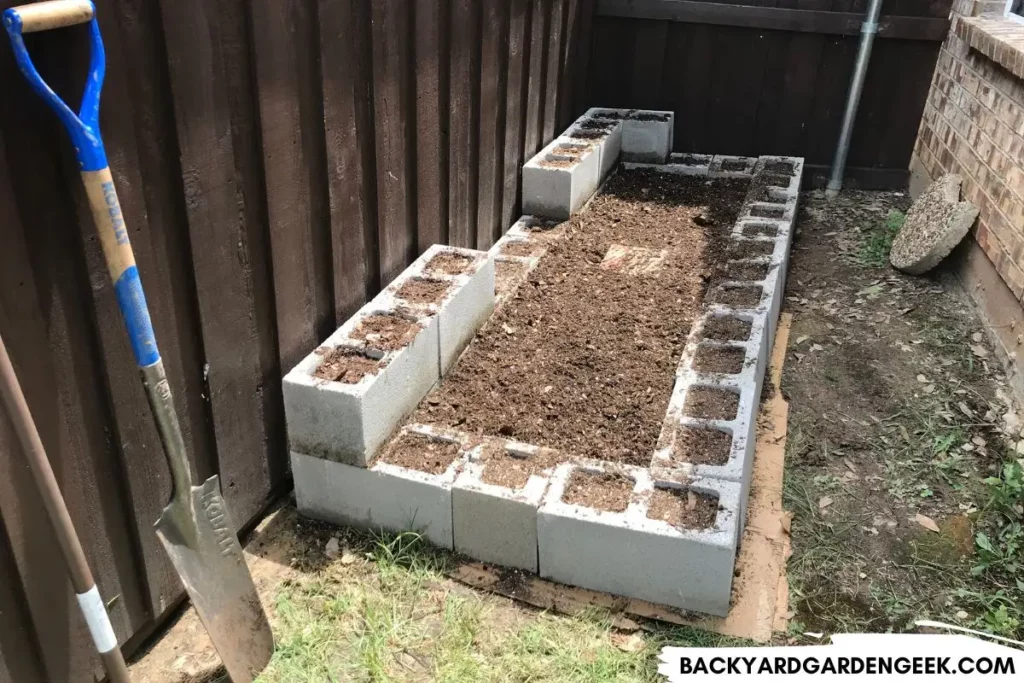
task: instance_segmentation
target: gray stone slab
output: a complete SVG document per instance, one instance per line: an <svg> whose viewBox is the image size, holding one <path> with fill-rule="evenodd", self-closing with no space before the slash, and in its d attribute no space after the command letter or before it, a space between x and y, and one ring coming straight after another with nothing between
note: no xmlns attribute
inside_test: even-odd
<svg viewBox="0 0 1024 683"><path fill-rule="evenodd" d="M903 226L894 240L890 254L890 262L895 268L910 274L919 275L929 271L940 263L966 235L980 214L978 208L970 202L960 200L961 177L955 173L941 176L919 195L908 212Z"/></svg>

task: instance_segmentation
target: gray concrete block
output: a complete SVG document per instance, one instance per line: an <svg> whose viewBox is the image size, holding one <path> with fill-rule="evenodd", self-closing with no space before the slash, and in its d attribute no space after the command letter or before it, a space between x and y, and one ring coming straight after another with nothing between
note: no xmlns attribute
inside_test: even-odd
<svg viewBox="0 0 1024 683"><path fill-rule="evenodd" d="M444 376L450 369L481 326L491 314L495 305L493 258L487 252L441 245L434 245L429 248L394 281L385 291L408 308L423 315L435 315L438 321L439 375ZM453 287L439 304L422 305L403 302L397 296L397 292L408 279L414 277L425 277L452 283ZM453 275L426 271L432 258L443 253L457 254L470 259L470 264L463 274Z"/></svg>
<svg viewBox="0 0 1024 683"><path fill-rule="evenodd" d="M354 384L323 380L312 376L324 358L316 351L309 354L286 375L283 381L283 397L289 446L292 450L360 467L364 467L407 414L411 412L439 378L439 343L438 320L435 316L415 316L422 328L413 340L400 350L386 353L373 350L365 341L352 339L350 335L366 316L382 312L395 312L397 305L386 296L381 296L367 304L322 344L319 349L347 347L366 351L382 359L382 369Z"/></svg>
<svg viewBox="0 0 1024 683"><path fill-rule="evenodd" d="M585 115L590 118L610 120L621 120L623 124L621 150L621 159L625 162L633 162L659 164L666 164L672 150L674 131L674 113L669 111L612 109L606 108L591 108Z"/></svg>
<svg viewBox="0 0 1024 683"><path fill-rule="evenodd" d="M377 463L368 468L356 467L292 451L291 456L298 511L303 515L336 524L371 530L383 529L396 532L415 531L437 546L448 549L454 548L452 521L452 486L465 460L465 454L456 459L443 474L434 475L384 463ZM413 426L409 431L428 434L441 434Z"/></svg>
<svg viewBox="0 0 1024 683"><path fill-rule="evenodd" d="M566 140L574 142L588 142L597 144L599 155L599 178L603 180L613 171L621 155L623 125L621 121L600 121L583 116L565 131L561 137ZM595 125L608 127L604 131L594 128ZM594 137L601 134L604 137Z"/></svg>
<svg viewBox="0 0 1024 683"><path fill-rule="evenodd" d="M541 576L560 582L679 608L724 616L728 611L735 556L739 533L739 487L734 483L698 478L688 484L694 491L718 496L720 508L714 526L706 530L683 530L646 516L653 488L682 488L679 483L654 481L645 469L626 468L625 472L636 482L632 501L625 512L617 513L596 510L563 502L562 498L568 479L577 466L596 472L604 471L604 465L595 464L564 464L557 468L538 514L538 545Z"/></svg>
<svg viewBox="0 0 1024 683"><path fill-rule="evenodd" d="M600 157L597 146L589 143L582 144L556 139L524 165L522 175L522 204L524 212L536 216L566 220L584 205L598 189L600 182Z"/></svg>
<svg viewBox="0 0 1024 683"><path fill-rule="evenodd" d="M486 464L479 459L483 448L479 446L470 456L470 460L453 485L453 517L455 550L478 560L534 572L538 572L537 545L537 511L547 487L548 476L531 475L523 488L513 489L486 483L481 479ZM540 450L536 446L506 441L494 444L525 458L533 457Z"/></svg>

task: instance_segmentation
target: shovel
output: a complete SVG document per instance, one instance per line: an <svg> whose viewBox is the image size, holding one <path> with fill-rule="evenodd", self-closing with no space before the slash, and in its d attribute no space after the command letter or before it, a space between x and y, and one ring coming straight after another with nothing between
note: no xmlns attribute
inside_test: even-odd
<svg viewBox="0 0 1024 683"><path fill-rule="evenodd" d="M139 367L172 477L173 496L154 526L233 682L248 683L264 668L273 653L273 636L246 564L216 476L195 487L164 368L159 354L145 298L99 130L99 101L105 70L105 54L93 3L88 0L51 0L8 9L3 14L3 22L11 40L17 64L35 92L54 110L71 137L96 227L135 358ZM89 74L77 116L40 77L26 49L22 34L89 22L91 48Z"/></svg>

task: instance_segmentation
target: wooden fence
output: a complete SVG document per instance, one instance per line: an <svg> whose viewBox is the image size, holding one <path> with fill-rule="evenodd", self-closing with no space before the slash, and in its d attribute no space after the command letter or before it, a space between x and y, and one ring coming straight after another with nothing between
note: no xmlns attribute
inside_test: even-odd
<svg viewBox="0 0 1024 683"><path fill-rule="evenodd" d="M237 523L249 524L288 480L280 376L426 247L438 241L486 249L518 215L519 165L574 116L584 91L572 65L587 62L593 0L416 0L96 0L109 66L101 111L105 140L197 477L218 473ZM0 48L0 264L0 325L119 635L131 650L182 599L182 589L151 528L170 492L162 453L119 317L67 141L54 118L17 75L9 48ZM91 681L97 665L55 544L6 418L0 420L0 683ZM27 36L41 72L70 101L80 94L86 45L81 27Z"/></svg>
<svg viewBox="0 0 1024 683"><path fill-rule="evenodd" d="M749 155L774 154L805 156L810 180L822 185L834 153L867 0L623 0L597 0L587 100L590 105L674 110L676 151ZM885 0L847 164L849 180L866 187L905 187L909 162L940 44L948 31L951 0Z"/></svg>

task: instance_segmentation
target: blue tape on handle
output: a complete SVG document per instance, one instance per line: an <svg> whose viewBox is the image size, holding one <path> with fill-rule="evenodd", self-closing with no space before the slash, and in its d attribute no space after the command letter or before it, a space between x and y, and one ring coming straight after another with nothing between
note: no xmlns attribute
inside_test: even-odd
<svg viewBox="0 0 1024 683"><path fill-rule="evenodd" d="M137 267L132 265L123 272L114 285L116 295L137 364L141 367L152 365L160 360L153 328Z"/></svg>

